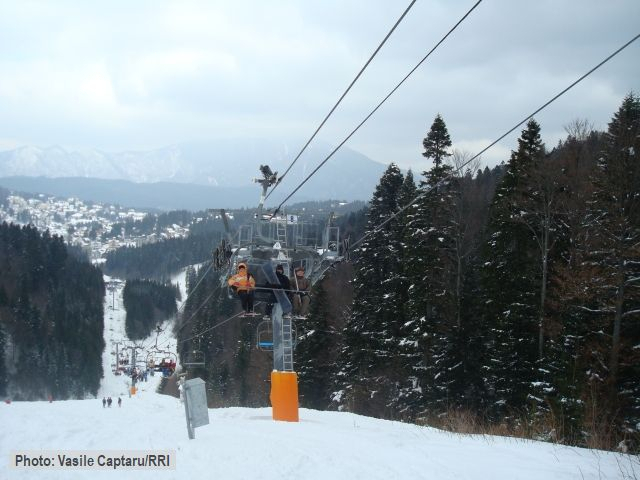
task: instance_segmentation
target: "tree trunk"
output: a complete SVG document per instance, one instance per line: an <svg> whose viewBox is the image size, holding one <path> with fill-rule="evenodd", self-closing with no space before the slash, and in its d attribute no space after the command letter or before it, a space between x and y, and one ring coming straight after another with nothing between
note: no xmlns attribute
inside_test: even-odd
<svg viewBox="0 0 640 480"><path fill-rule="evenodd" d="M543 359L544 347L544 320L546 296L548 269L548 261L550 226L550 221L548 212L546 212L543 228L542 257L542 275L540 300L539 321L538 344L538 353L539 359Z"/></svg>
<svg viewBox="0 0 640 480"><path fill-rule="evenodd" d="M459 328L461 327L461 288L462 266L462 259L459 253L459 247L456 252L457 262L456 285L456 321Z"/></svg>
<svg viewBox="0 0 640 480"><path fill-rule="evenodd" d="M615 386L617 379L619 359L621 324L623 311L625 278L624 273L624 264L622 259L620 259L618 272L619 274L619 284L616 296L616 305L614 321L614 325L612 339L612 345L609 365L610 375L610 379L612 386Z"/></svg>

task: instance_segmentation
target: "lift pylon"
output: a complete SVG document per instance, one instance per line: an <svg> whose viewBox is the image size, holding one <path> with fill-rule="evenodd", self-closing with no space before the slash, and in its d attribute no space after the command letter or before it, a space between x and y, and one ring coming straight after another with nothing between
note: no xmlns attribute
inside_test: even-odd
<svg viewBox="0 0 640 480"><path fill-rule="evenodd" d="M271 316L273 333L273 370L271 374L271 387L270 398L272 406L272 419L280 421L299 422L298 392L297 375L293 370L293 345L292 322L290 314L283 318L283 310L278 297L278 303L274 305ZM288 314L291 310L291 305L287 297L283 292L279 292L285 300L285 309L288 305Z"/></svg>

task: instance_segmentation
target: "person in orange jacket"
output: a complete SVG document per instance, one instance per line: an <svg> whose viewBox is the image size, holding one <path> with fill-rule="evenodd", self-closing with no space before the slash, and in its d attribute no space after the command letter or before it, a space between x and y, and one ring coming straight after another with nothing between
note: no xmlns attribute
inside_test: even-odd
<svg viewBox="0 0 640 480"><path fill-rule="evenodd" d="M239 263L237 269L237 273L229 278L228 281L229 286L237 293L241 301L243 310L247 313L252 313L253 311L254 294L255 286L255 279L248 271L246 263Z"/></svg>

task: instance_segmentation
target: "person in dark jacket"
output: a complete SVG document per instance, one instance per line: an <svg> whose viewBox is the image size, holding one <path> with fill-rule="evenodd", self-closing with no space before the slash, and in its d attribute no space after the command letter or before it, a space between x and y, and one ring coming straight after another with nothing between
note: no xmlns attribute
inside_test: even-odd
<svg viewBox="0 0 640 480"><path fill-rule="evenodd" d="M283 289L286 291L290 290L290 281L288 277L284 274L284 268L282 264L278 264L276 268L276 276L279 283L275 285L269 285L269 288L276 289ZM277 301L274 291L271 294L271 302L267 306L264 313L268 316L270 316L272 311L273 306ZM287 291L287 297L289 294Z"/></svg>
<svg viewBox="0 0 640 480"><path fill-rule="evenodd" d="M104 396L102 400L103 408L107 407L106 406L106 404L107 402L105 397Z"/></svg>

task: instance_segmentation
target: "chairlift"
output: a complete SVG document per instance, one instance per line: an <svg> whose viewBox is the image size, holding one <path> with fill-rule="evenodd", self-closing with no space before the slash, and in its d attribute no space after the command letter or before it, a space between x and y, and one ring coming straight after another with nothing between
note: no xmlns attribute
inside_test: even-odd
<svg viewBox="0 0 640 480"><path fill-rule="evenodd" d="M282 265L285 272L291 272L291 263L289 258L269 258L270 255L263 255L268 258L261 258L258 252L254 252L256 255L236 260L229 270L227 276L224 280L226 284L227 279L236 273L238 264L243 262L246 266L249 274L251 274L255 281L254 298L254 302L274 303L274 291L279 289L274 285L279 285L276 281L275 270L278 265ZM238 296L233 289L227 283L227 291L229 299L234 299Z"/></svg>
<svg viewBox="0 0 640 480"><path fill-rule="evenodd" d="M204 368L205 366L205 355L203 351L197 350L194 350L187 352L186 360L182 363L187 369Z"/></svg>
<svg viewBox="0 0 640 480"><path fill-rule="evenodd" d="M273 331L272 322L270 319L262 321L258 324L256 334L256 349L263 351L272 351L274 347L273 338ZM292 330L291 332L292 346L295 348L297 341L297 331L295 325L290 326Z"/></svg>
<svg viewBox="0 0 640 480"><path fill-rule="evenodd" d="M258 324L257 328L256 337L256 347L260 350L264 351L268 351L273 350L273 335L272 324L271 320L264 320Z"/></svg>
<svg viewBox="0 0 640 480"><path fill-rule="evenodd" d="M177 363L177 357L175 353L164 350L152 350L147 355L145 364L148 369L155 372L161 372L166 376L170 376L175 371Z"/></svg>

